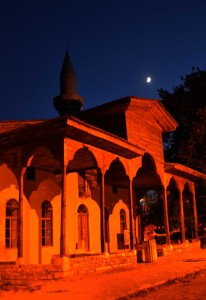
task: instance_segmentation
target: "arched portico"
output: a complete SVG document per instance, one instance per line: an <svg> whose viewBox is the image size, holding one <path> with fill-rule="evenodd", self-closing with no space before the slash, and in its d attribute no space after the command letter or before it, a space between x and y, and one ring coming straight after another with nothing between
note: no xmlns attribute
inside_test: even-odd
<svg viewBox="0 0 206 300"><path fill-rule="evenodd" d="M196 200L194 186L194 182L177 176L173 175L168 176L169 180L166 193L167 195L169 218L169 223L171 239L174 242L185 242L186 239L196 239L198 236L198 224L197 217Z"/></svg>
<svg viewBox="0 0 206 300"><path fill-rule="evenodd" d="M157 171L156 165L154 159L149 153L145 153L142 158L142 163L141 167L137 170L136 175L133 179L133 188L135 191L136 202L135 204L136 208L136 212L138 220L138 242L142 243L144 236L144 227L148 225L151 221L157 223L156 226L161 226L163 228L165 225L164 203L163 190L163 185L160 177ZM156 194L156 201L148 201L149 197L151 200L151 191L153 191L153 194ZM158 211L158 215L155 221L155 215Z"/></svg>
<svg viewBox="0 0 206 300"><path fill-rule="evenodd" d="M89 226L89 217L90 213L86 203L86 198L92 199L100 208L101 206L100 192L101 180L100 182L101 174L99 167L98 169L97 161L94 154L88 148L84 146L77 149L76 150L71 157L68 157L66 166L65 167L65 174L62 179L64 189L67 189L66 196L65 204L70 206L70 202L73 201L72 199L78 198L83 200L85 206L88 210L87 214L80 213L78 209L78 224L85 224L86 220L88 221L86 225L83 226L84 230L84 246L83 248L82 243L80 240L80 228L77 232L77 244L76 249L87 252L90 248L89 241L93 242L91 237L90 239L90 231L88 230ZM66 248L73 248L73 246L68 246L71 242L68 238L72 229L67 224L66 229L65 240ZM77 178L77 182L71 180L73 178ZM73 212L70 212L64 208L67 212L67 214ZM72 188L76 185L77 189ZM77 177L71 176L76 174ZM76 189L76 195L74 193Z"/></svg>
<svg viewBox="0 0 206 300"><path fill-rule="evenodd" d="M105 174L105 208L112 213L113 207L119 200L119 199L123 199L128 208L129 212L129 224L130 224L128 229L130 233L130 239L128 247L133 250L134 244L134 231L133 208L133 203L132 192L130 195L130 181L123 164L117 157L116 159L112 161L108 169ZM120 247L120 241L118 241L118 236L120 239L121 232L118 232L116 236L113 236L113 239L115 239L117 244L117 248ZM122 247L126 246L125 245L124 237L121 237L122 243Z"/></svg>

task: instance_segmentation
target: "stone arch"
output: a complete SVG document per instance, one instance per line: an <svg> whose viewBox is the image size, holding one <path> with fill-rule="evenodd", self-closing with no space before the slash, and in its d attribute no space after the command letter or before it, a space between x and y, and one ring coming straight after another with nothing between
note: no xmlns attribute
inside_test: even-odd
<svg viewBox="0 0 206 300"><path fill-rule="evenodd" d="M22 161L25 167L34 167L38 169L44 170L49 172L53 172L60 169L60 161L57 159L55 151L47 145L39 145L31 149L27 149L23 150L22 157Z"/></svg>
<svg viewBox="0 0 206 300"><path fill-rule="evenodd" d="M57 158L55 154L55 150L47 144L43 144L41 145L37 145L33 148L26 148L22 149L22 164L23 166L22 171L24 175L24 193L28 199L31 195L34 190L37 190L42 181L46 179L51 178L55 181L55 177L56 172L60 173L61 167L61 163ZM32 190L30 184L25 184L26 180L32 183Z"/></svg>
<svg viewBox="0 0 206 300"><path fill-rule="evenodd" d="M112 211L111 215L112 214L117 214L119 215L120 210L123 209L126 211L126 216L127 220L128 223L129 218L129 209L126 203L121 199L119 200L118 201L118 202L114 204ZM127 226L129 229L129 222L128 224L127 222ZM119 229L120 231L120 227L119 225Z"/></svg>
<svg viewBox="0 0 206 300"><path fill-rule="evenodd" d="M32 209L33 207L32 208L33 203L35 206L35 202L39 201L43 201L46 199L51 202L52 202L52 200L60 194L61 190L59 186L53 178L44 178L36 185L36 189L32 191L30 199L30 204ZM36 199L35 201L33 200Z"/></svg>
<svg viewBox="0 0 206 300"><path fill-rule="evenodd" d="M91 150L90 150L86 147L81 147L83 148L79 148L74 154L73 157L68 163L68 171L71 172L77 171L81 169L86 169L97 168L98 166L97 161L94 154L93 154Z"/></svg>
<svg viewBox="0 0 206 300"><path fill-rule="evenodd" d="M0 184L0 226L2 229L2 233L0 237L0 251L4 251L5 243L5 226L6 206L8 200L13 199L17 200L19 203L19 188L17 179L16 174L12 171L13 170L6 165L8 164L2 164L0 167L0 175L1 179ZM16 258L17 252L16 254L17 249L16 249L11 250L15 252L14 254L13 252L11 261L12 260L16 260Z"/></svg>
<svg viewBox="0 0 206 300"><path fill-rule="evenodd" d="M142 159L142 168L143 170L148 172L152 171L156 172L156 166L155 161L151 154L150 154L146 152L143 156Z"/></svg>
<svg viewBox="0 0 206 300"><path fill-rule="evenodd" d="M135 208L135 212L138 217L139 226L138 230L139 234L139 239L140 243L143 240L144 232L146 226L150 225L151 222L156 224L153 225L160 226L164 227L164 221L163 223L164 218L163 199L163 184L160 176L157 172L157 170L154 158L149 153L145 153L142 158L142 163L141 167L137 170L136 175L133 179L132 186L133 184L133 193L135 193L135 201L136 199ZM148 193L152 192L158 195L156 201L151 201L147 202L146 198ZM142 206L144 202L145 206ZM145 203L144 198L146 201ZM146 208L146 210L143 209Z"/></svg>
<svg viewBox="0 0 206 300"><path fill-rule="evenodd" d="M126 229L130 230L128 229L130 228L129 221L129 209L125 202L121 199L117 202L116 202L113 208L112 212L110 216L110 250L111 252L115 252L119 249L123 249L124 247L124 237L122 232L121 231L120 211L123 210L125 211L126 221Z"/></svg>
<svg viewBox="0 0 206 300"><path fill-rule="evenodd" d="M108 170L106 171L105 176L105 206L107 207L109 214L111 214L114 206L121 198L128 206L129 204L129 177L127 176L125 168L122 162L117 158L111 162L111 163Z"/></svg>
<svg viewBox="0 0 206 300"><path fill-rule="evenodd" d="M70 173L77 173L78 175L78 180L79 196L86 197L90 197L95 198L95 196L99 187L101 179L100 175L101 173L97 163L97 161L94 155L87 147L82 147L84 148L79 148L74 154L72 159L68 162L67 168L67 172ZM80 190L81 186L82 188L80 192Z"/></svg>
<svg viewBox="0 0 206 300"><path fill-rule="evenodd" d="M124 165L118 157L111 162L108 170L106 171L105 176L105 183L111 186L117 187L119 186L124 187L128 187L129 183L129 178L126 172Z"/></svg>
<svg viewBox="0 0 206 300"><path fill-rule="evenodd" d="M108 170L111 169L117 168L117 166L122 169L120 170L124 173L126 173L126 170L123 163L119 157L116 158L111 161L113 162L111 162Z"/></svg>
<svg viewBox="0 0 206 300"><path fill-rule="evenodd" d="M56 228L59 228L60 220L60 210L61 212L60 195L61 190L57 182L52 178L43 178L35 185L35 189L31 189L29 200L28 204L30 208L28 211L28 224L30 224L28 230L31 230L31 234L28 235L27 241L29 241L29 245L28 250L30 254L30 258L33 263L49 263L53 254L53 251L59 251L59 238L60 231ZM48 248L49 247L42 247L42 210L41 206L44 201L48 201L52 205L53 213L52 217L53 229L52 242L53 246Z"/></svg>
<svg viewBox="0 0 206 300"><path fill-rule="evenodd" d="M186 194L189 193L193 194L192 193L191 183L187 181L186 181L184 185L183 193L185 191Z"/></svg>
<svg viewBox="0 0 206 300"><path fill-rule="evenodd" d="M107 172L108 171L112 168L114 168L115 163L116 165L119 164L119 165L122 169L123 170L124 168L124 172L125 172L127 176L128 174L128 166L125 165L125 161L120 157L111 157L111 160L107 162L107 167L105 171Z"/></svg>
<svg viewBox="0 0 206 300"><path fill-rule="evenodd" d="M2 164L0 167L0 175L1 179L0 184L0 191L4 191L3 190L12 186L14 186L18 189L19 187L17 175L7 164Z"/></svg>
<svg viewBox="0 0 206 300"><path fill-rule="evenodd" d="M144 195L145 190L152 189L150 188L160 189L161 186L161 189L163 185L160 177L158 173L157 172L155 161L152 156L148 153L145 153L142 158L142 166L137 170L136 175L133 179L133 186L139 190L143 190L142 194L143 193Z"/></svg>

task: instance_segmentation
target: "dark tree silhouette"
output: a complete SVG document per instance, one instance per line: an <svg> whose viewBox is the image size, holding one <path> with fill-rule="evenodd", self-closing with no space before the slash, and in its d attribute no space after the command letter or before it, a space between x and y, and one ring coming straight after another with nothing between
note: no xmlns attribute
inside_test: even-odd
<svg viewBox="0 0 206 300"><path fill-rule="evenodd" d="M192 69L192 72L184 77L181 77L181 83L173 88L171 93L163 89L158 90L158 92L163 104L170 113L179 124L178 128L174 132L165 134L163 138L164 142L164 148L165 160L180 163L192 168L203 173L206 173L206 70L201 70L197 67ZM198 215L199 215L199 223L206 223L206 207L205 203L206 183L204 182L196 186Z"/></svg>
<svg viewBox="0 0 206 300"><path fill-rule="evenodd" d="M159 95L164 105L178 123L179 125L176 131L165 135L164 138L165 160L168 161L178 162L202 172L206 173L206 71L198 68L193 68L191 73L181 78L182 83L174 87L171 93L163 89L158 90Z"/></svg>

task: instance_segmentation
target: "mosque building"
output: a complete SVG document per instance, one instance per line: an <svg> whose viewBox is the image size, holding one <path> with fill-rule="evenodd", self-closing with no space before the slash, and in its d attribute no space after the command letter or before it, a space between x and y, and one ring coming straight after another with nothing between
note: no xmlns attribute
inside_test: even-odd
<svg viewBox="0 0 206 300"><path fill-rule="evenodd" d="M145 238L144 226L150 223L143 223L142 211L147 211L147 200L159 204L159 210L156 214L156 226L164 232L165 244L171 244L171 231L180 232L180 239L183 244L188 239L187 230L191 226L191 239L198 239L198 218L196 204L195 183L206 179L206 175L179 164L164 162L162 134L166 132L174 131L178 125L159 100L145 99L134 96L126 97L83 111L84 99L77 93L77 78L68 53L66 53L60 75L60 95L53 99L54 106L59 116L51 119L18 121L0 121L0 263L14 262L20 264L50 264L57 257L61 258L82 255L100 255L134 251ZM174 207L179 214L174 215Z"/></svg>

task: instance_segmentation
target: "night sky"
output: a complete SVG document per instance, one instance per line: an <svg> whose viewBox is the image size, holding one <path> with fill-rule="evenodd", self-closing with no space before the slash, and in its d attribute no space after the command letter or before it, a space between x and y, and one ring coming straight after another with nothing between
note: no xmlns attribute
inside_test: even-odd
<svg viewBox="0 0 206 300"><path fill-rule="evenodd" d="M0 120L7 120L52 118L58 115L53 106L53 97L59 95L59 75L66 50L68 49L77 77L79 94L84 97L85 109L129 95L133 95L145 98L158 98L157 89L162 88L172 91L172 87L180 83L180 77L190 73L194 65L205 70L206 62L206 0L146 0L105 0L101 1L83 0L37 0L33 1L25 0L0 0ZM146 81L147 76L151 76L152 80L149 84Z"/></svg>

